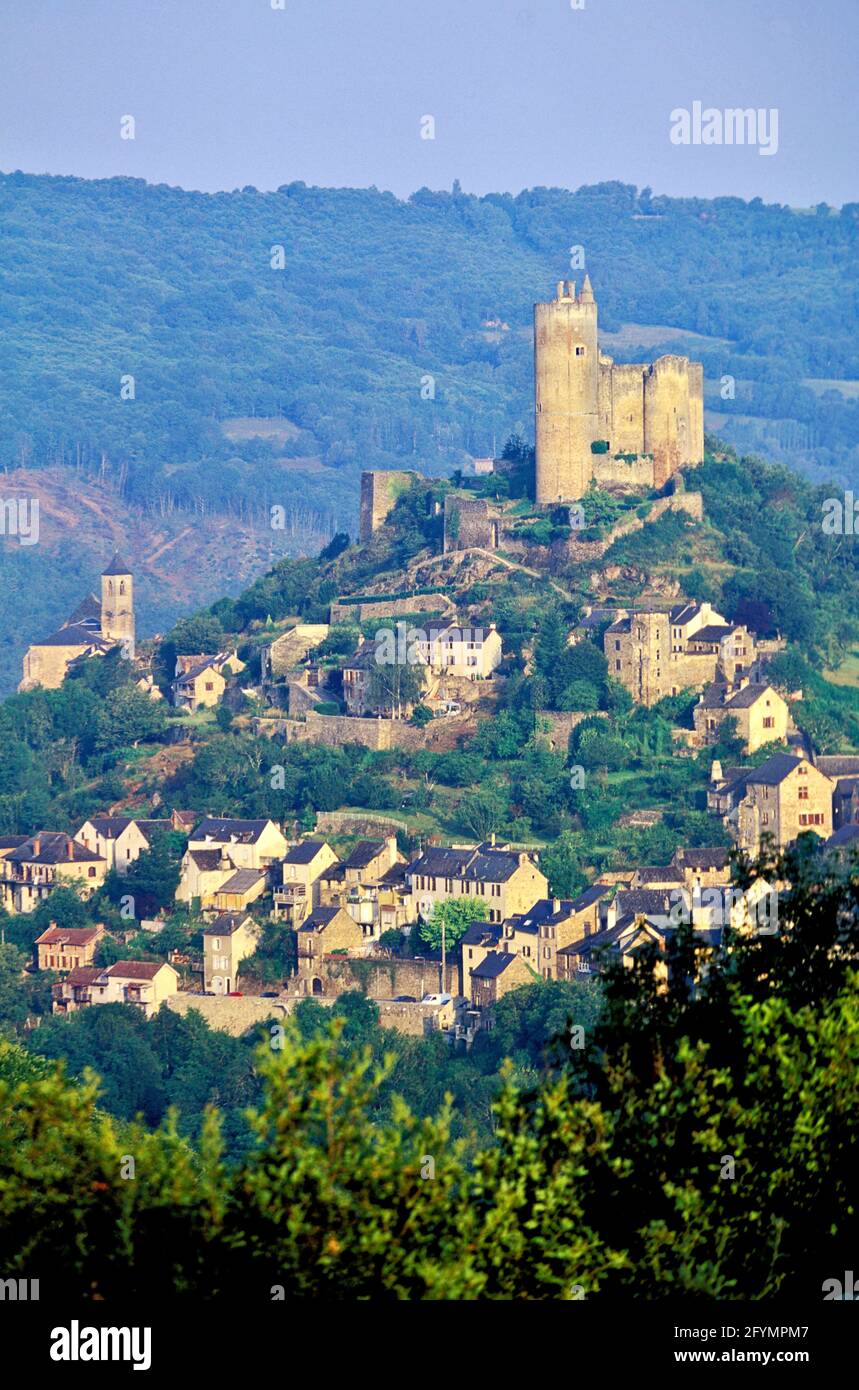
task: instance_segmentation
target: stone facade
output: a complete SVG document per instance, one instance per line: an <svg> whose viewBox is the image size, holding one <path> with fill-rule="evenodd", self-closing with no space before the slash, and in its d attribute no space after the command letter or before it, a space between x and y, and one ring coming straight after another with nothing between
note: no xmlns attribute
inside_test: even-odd
<svg viewBox="0 0 859 1390"><path fill-rule="evenodd" d="M634 485L660 487L682 466L703 460L703 367L679 355L666 355L649 364L617 364L599 351L597 305L587 275L577 297L573 283L560 281L554 301L534 305L535 365L536 501L547 504L574 500L585 495L599 460L600 482L629 482L631 466L614 455L649 456L650 470L639 460ZM605 453L594 454L592 444L606 442Z"/></svg>
<svg viewBox="0 0 859 1390"><path fill-rule="evenodd" d="M789 709L783 698L770 685L750 684L745 676L735 685L724 683L709 687L702 695L693 712L697 747L717 741L725 720L735 720L738 737L742 738L745 752L749 755L770 742L784 743L792 724Z"/></svg>
<svg viewBox="0 0 859 1390"><path fill-rule="evenodd" d="M759 852L765 836L771 837L776 849L782 850L804 832L811 830L826 839L832 834L832 803L834 782L804 758L796 759L783 755L776 755L746 778L745 794L739 802L736 829L739 847L752 857Z"/></svg>
<svg viewBox="0 0 859 1390"><path fill-rule="evenodd" d="M449 493L445 498L444 525L444 553L476 547L491 550L498 549L501 520L499 513L487 500Z"/></svg>
<svg viewBox="0 0 859 1390"><path fill-rule="evenodd" d="M606 631L603 639L609 674L628 689L636 703L650 706L667 696L678 694L685 689L696 689L719 678L736 683L749 671L756 658L755 638L743 625L730 624L707 603L698 605L675 605L669 612L640 612L630 615L621 610L618 619Z"/></svg>
<svg viewBox="0 0 859 1390"><path fill-rule="evenodd" d="M393 508L398 498L419 476L415 471L366 471L362 473L361 481L359 527L359 538L362 544L368 542Z"/></svg>

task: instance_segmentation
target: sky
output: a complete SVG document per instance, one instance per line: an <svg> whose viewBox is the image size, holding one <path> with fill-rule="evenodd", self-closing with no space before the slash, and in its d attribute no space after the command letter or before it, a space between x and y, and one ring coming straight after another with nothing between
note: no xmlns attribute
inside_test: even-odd
<svg viewBox="0 0 859 1390"><path fill-rule="evenodd" d="M859 0L0 0L0 170L98 177L125 175L205 191L253 186L265 190L298 180L325 186L377 186L405 197L419 187L449 188L456 178L467 192L512 191L542 185L569 187L615 179L672 195L733 195L801 206L859 200L856 150L859 125ZM751 108L767 113L755 144L679 144L670 137L697 101L702 109ZM122 118L134 117L134 139L121 139Z"/></svg>

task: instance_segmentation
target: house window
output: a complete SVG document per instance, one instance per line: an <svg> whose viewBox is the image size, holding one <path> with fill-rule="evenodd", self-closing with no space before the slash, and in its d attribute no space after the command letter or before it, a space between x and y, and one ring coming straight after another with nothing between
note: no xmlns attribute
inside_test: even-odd
<svg viewBox="0 0 859 1390"><path fill-rule="evenodd" d="M764 729L770 729L774 728L774 724L775 722L773 717L769 716L763 718L762 724Z"/></svg>
<svg viewBox="0 0 859 1390"><path fill-rule="evenodd" d="M91 879L96 876L96 871L94 867L90 867L88 870L88 875Z"/></svg>
<svg viewBox="0 0 859 1390"><path fill-rule="evenodd" d="M621 646L620 640L615 639L615 650L618 651L620 650Z"/></svg>
<svg viewBox="0 0 859 1390"><path fill-rule="evenodd" d="M205 682L205 691L213 691L214 687L213 682Z"/></svg>
<svg viewBox="0 0 859 1390"><path fill-rule="evenodd" d="M806 801L809 799L809 790L808 786L803 786L798 789L798 799Z"/></svg>
<svg viewBox="0 0 859 1390"><path fill-rule="evenodd" d="M622 665L621 660L617 659L615 665L616 663L616 669L618 672L621 671Z"/></svg>
<svg viewBox="0 0 859 1390"><path fill-rule="evenodd" d="M585 348L581 345L577 345L575 350L575 354L578 358L585 355Z"/></svg>

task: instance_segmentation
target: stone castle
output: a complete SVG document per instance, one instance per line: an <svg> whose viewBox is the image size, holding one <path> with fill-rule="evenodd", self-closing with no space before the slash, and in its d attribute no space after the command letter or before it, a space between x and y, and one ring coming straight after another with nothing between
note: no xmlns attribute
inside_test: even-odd
<svg viewBox="0 0 859 1390"><path fill-rule="evenodd" d="M116 554L101 576L101 598L90 592L56 632L29 647L23 659L23 673L18 689L22 691L38 687L56 690L61 686L71 663L81 657L104 654L119 643L127 656L134 656L135 622L133 592L133 578L128 566Z"/></svg>
<svg viewBox="0 0 859 1390"><path fill-rule="evenodd" d="M600 352L598 344L597 303L587 274L577 296L573 282L559 282L555 300L534 305L536 501L547 504L572 501L584 496L591 481L660 488L682 466L703 461L703 366L679 355L664 355L651 364L618 364Z"/></svg>

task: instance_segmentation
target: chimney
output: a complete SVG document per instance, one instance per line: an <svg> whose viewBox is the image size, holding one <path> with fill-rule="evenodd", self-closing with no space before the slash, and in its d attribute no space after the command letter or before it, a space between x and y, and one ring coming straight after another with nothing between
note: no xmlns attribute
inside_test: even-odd
<svg viewBox="0 0 859 1390"><path fill-rule="evenodd" d="M737 685L737 689L741 690L746 688L749 684L749 677L750 676L746 675L741 676Z"/></svg>
<svg viewBox="0 0 859 1390"><path fill-rule="evenodd" d="M74 853L75 843L70 836L66 836L66 857L71 861L74 857Z"/></svg>
<svg viewBox="0 0 859 1390"><path fill-rule="evenodd" d="M386 846L392 856L396 857L397 849L397 840L396 835L391 835L386 837Z"/></svg>
<svg viewBox="0 0 859 1390"><path fill-rule="evenodd" d="M564 290L565 286L563 281L559 281L557 284L557 299L560 300L564 297Z"/></svg>
<svg viewBox="0 0 859 1390"><path fill-rule="evenodd" d="M32 845L32 851L33 857L38 857L41 852L41 839L39 835L37 835L33 838Z"/></svg>
<svg viewBox="0 0 859 1390"><path fill-rule="evenodd" d="M490 845L494 848L496 844L496 834L494 831L490 833Z"/></svg>
<svg viewBox="0 0 859 1390"><path fill-rule="evenodd" d="M720 784L724 781L723 771L721 763L718 759L713 761L711 769L711 782L718 786Z"/></svg>
<svg viewBox="0 0 859 1390"><path fill-rule="evenodd" d="M565 296L571 299L575 299L575 281L567 281L565 284Z"/></svg>
<svg viewBox="0 0 859 1390"><path fill-rule="evenodd" d="M553 914L558 914L561 909L561 901L557 898L552 898L552 908Z"/></svg>

